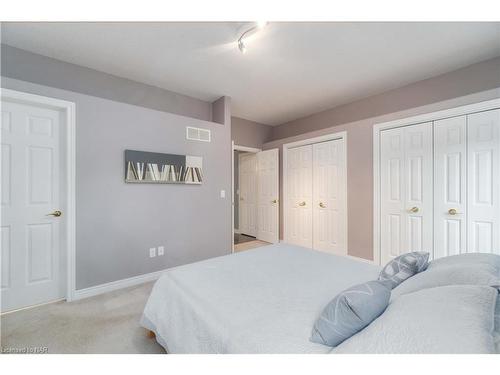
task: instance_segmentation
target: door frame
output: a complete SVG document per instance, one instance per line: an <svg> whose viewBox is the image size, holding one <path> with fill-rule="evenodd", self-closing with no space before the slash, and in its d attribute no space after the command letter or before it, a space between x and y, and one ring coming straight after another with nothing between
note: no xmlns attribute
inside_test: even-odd
<svg viewBox="0 0 500 375"><path fill-rule="evenodd" d="M380 198L380 133L384 130L414 125L427 122L433 122L439 120L476 113L500 108L500 98L471 104L422 114L386 122L376 123L373 126L373 260L375 264L380 264L381 260L380 231L380 213L381 209Z"/></svg>
<svg viewBox="0 0 500 375"><path fill-rule="evenodd" d="M335 140L343 140L344 146L344 198L345 196L343 209L344 213L344 224L345 255L348 255L348 213L347 211L348 207L347 203L348 199L347 178L347 131L342 131L340 132L332 133L320 136L283 144L283 162L282 166L283 176L283 197L282 201L283 213L283 234L284 242L288 242L289 239L287 227L288 221L288 210L286 202L288 201L288 192L287 185L288 183L287 170L288 150L297 147Z"/></svg>
<svg viewBox="0 0 500 375"><path fill-rule="evenodd" d="M235 144L234 140L232 140L231 159L231 174L232 178L231 189L231 200L232 198L231 207L231 253L234 253L234 214L235 196L234 181L235 183L234 166L234 151L240 151L253 153L257 153L263 150L262 149L244 146Z"/></svg>
<svg viewBox="0 0 500 375"><path fill-rule="evenodd" d="M1 88L0 92L1 102L11 102L53 109L61 112L63 120L60 125L65 127L66 133L64 140L64 144L60 148L65 150L66 163L65 180L59 182L65 185L66 196L64 200L66 209L62 219L65 222L66 232L65 240L61 241L62 249L66 248L66 288L65 297L66 301L70 301L74 300L76 284L75 279L76 230L76 131L75 103L50 97L32 94L24 92L9 89Z"/></svg>

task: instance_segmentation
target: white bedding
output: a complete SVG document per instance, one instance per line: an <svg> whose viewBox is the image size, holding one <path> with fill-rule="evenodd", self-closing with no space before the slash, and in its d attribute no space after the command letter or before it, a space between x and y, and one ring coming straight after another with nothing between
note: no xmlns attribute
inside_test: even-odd
<svg viewBox="0 0 500 375"><path fill-rule="evenodd" d="M277 244L200 262L168 270L155 284L141 320L142 325L156 333L158 342L170 353L329 353L332 348L310 342L309 338L313 324L324 307L336 294L355 284L376 279L380 270L379 266L345 257L336 256L286 244Z"/></svg>

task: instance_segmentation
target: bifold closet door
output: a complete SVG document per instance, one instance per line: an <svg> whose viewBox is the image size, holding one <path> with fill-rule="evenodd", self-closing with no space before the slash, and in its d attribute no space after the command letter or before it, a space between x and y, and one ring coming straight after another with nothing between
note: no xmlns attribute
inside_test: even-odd
<svg viewBox="0 0 500 375"><path fill-rule="evenodd" d="M256 236L257 228L257 179L256 154L252 153L245 153L239 155L239 188L240 192L239 213L239 229L241 233L252 236Z"/></svg>
<svg viewBox="0 0 500 375"><path fill-rule="evenodd" d="M344 139L330 141L319 143L313 145L313 197L312 201L313 207L313 248L319 250L341 255L346 255L344 232L345 233L344 213L345 195L344 186L345 182L344 169Z"/></svg>
<svg viewBox="0 0 500 375"><path fill-rule="evenodd" d="M312 237L312 230L313 226L312 219L312 146L309 145L300 147L293 148L288 151L287 168L287 200L285 203L287 206L287 241L292 244L311 248L313 244Z"/></svg>
<svg viewBox="0 0 500 375"><path fill-rule="evenodd" d="M381 216L380 220L381 230L381 261L383 265L400 254L413 251L429 251L432 255L433 247L433 166L432 122L381 131L380 139L380 172Z"/></svg>
<svg viewBox="0 0 500 375"><path fill-rule="evenodd" d="M434 122L434 254L434 258L465 253L467 249L466 211L467 191L466 183L467 143L467 116L461 116L437 121Z"/></svg>
<svg viewBox="0 0 500 375"><path fill-rule="evenodd" d="M468 247L467 252L490 252L500 254L500 131L500 110L492 110L473 114L467 116L467 129L468 151L467 159L468 173L467 183L468 195L467 217Z"/></svg>
<svg viewBox="0 0 500 375"><path fill-rule="evenodd" d="M257 153L257 173L258 177L257 198L258 205L257 214L257 239L276 244L279 240L279 158L279 149L272 149L263 151Z"/></svg>

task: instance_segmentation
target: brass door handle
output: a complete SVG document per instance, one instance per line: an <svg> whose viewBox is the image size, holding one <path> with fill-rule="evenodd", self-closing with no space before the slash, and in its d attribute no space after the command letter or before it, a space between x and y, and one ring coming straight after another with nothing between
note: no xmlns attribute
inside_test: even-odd
<svg viewBox="0 0 500 375"><path fill-rule="evenodd" d="M62 215L62 212L58 210L55 211L51 213L46 215L46 216L50 216L59 217Z"/></svg>
<svg viewBox="0 0 500 375"><path fill-rule="evenodd" d="M415 213L419 212L419 208L415 206L416 207L413 207L409 210L411 213Z"/></svg>
<svg viewBox="0 0 500 375"><path fill-rule="evenodd" d="M448 214L451 215L457 215L458 213L458 211L456 209L452 208L448 210Z"/></svg>
<svg viewBox="0 0 500 375"><path fill-rule="evenodd" d="M270 202L274 204L275 204L279 201L276 199L275 199Z"/></svg>
<svg viewBox="0 0 500 375"><path fill-rule="evenodd" d="M320 202L319 205L321 208L326 208L326 205L322 202Z"/></svg>
<svg viewBox="0 0 500 375"><path fill-rule="evenodd" d="M306 204L306 202L304 201L302 202L301 202L297 205L301 206L305 206Z"/></svg>

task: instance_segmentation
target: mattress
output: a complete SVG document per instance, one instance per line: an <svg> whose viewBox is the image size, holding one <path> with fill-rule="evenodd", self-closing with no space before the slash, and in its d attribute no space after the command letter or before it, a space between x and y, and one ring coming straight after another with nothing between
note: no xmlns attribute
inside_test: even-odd
<svg viewBox="0 0 500 375"><path fill-rule="evenodd" d="M141 319L141 325L155 333L158 341L170 353L329 353L333 348L309 342L312 326L326 304L337 294L350 286L377 278L381 268L365 261L333 255L287 244L277 244L174 268L165 272L155 284Z"/></svg>

